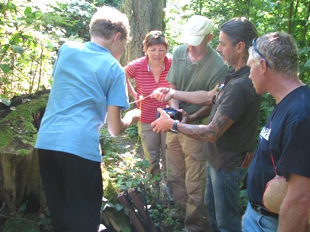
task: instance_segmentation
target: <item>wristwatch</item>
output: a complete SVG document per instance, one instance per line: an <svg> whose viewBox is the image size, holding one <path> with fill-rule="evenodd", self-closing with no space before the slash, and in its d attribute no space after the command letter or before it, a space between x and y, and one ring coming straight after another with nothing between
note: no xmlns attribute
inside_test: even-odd
<svg viewBox="0 0 310 232"><path fill-rule="evenodd" d="M171 132L175 133L176 134L180 133L179 132L177 128L177 126L179 122L178 121L174 121L173 126L171 130Z"/></svg>

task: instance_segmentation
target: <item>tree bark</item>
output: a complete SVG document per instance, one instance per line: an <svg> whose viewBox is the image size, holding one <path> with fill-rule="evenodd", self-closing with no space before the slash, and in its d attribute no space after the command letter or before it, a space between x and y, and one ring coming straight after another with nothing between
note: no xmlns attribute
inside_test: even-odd
<svg viewBox="0 0 310 232"><path fill-rule="evenodd" d="M120 60L121 66L126 66L128 62L141 57L144 56L143 47L143 41L145 36L149 31L154 30L159 30L164 31L165 27L164 18L164 9L166 6L166 0L123 0L121 5L120 10L128 16L131 29L130 35L132 39L126 46L125 50Z"/></svg>

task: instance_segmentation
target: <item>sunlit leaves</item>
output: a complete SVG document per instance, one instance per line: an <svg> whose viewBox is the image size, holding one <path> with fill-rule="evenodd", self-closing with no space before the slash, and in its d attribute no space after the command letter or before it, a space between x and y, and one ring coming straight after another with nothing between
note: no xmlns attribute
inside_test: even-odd
<svg viewBox="0 0 310 232"><path fill-rule="evenodd" d="M2 71L6 74L10 72L11 69L9 65L5 64L0 64L0 67Z"/></svg>
<svg viewBox="0 0 310 232"><path fill-rule="evenodd" d="M11 46L12 50L13 50L22 55L25 49L20 46L14 45Z"/></svg>
<svg viewBox="0 0 310 232"><path fill-rule="evenodd" d="M24 15L28 15L32 13L32 8L30 7L26 7L26 9L24 11Z"/></svg>
<svg viewBox="0 0 310 232"><path fill-rule="evenodd" d="M0 103L5 104L5 105L10 106L11 102L9 99L2 97L0 97Z"/></svg>

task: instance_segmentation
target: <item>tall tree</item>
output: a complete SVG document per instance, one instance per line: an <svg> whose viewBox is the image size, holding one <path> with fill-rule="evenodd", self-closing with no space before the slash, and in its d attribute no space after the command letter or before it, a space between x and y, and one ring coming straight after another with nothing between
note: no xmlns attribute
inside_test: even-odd
<svg viewBox="0 0 310 232"><path fill-rule="evenodd" d="M137 0L123 0L120 9L123 12L128 16L131 29L131 35L132 39L127 45L124 53L119 62L124 66L130 61L138 58L144 55L142 48L142 43L146 33L152 30L159 30L164 31L165 27L164 18L164 9L166 6L166 0L143 0L145 1Z"/></svg>

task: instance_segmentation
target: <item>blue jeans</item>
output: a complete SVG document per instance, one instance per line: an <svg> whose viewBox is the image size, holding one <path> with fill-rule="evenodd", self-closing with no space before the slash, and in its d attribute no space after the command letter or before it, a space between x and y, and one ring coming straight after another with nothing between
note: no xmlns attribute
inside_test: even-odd
<svg viewBox="0 0 310 232"><path fill-rule="evenodd" d="M278 219L268 216L263 215L255 210L251 207L250 203L248 203L246 211L243 217L242 224L242 226L243 232L273 232L277 231L278 225Z"/></svg>
<svg viewBox="0 0 310 232"><path fill-rule="evenodd" d="M241 216L239 212L239 187L242 180L244 179L247 172L247 168L236 168L226 174L223 169L216 171L214 167L207 162L207 175L206 173L207 179L205 202L208 210L212 228L212 232L235 232L241 232Z"/></svg>

